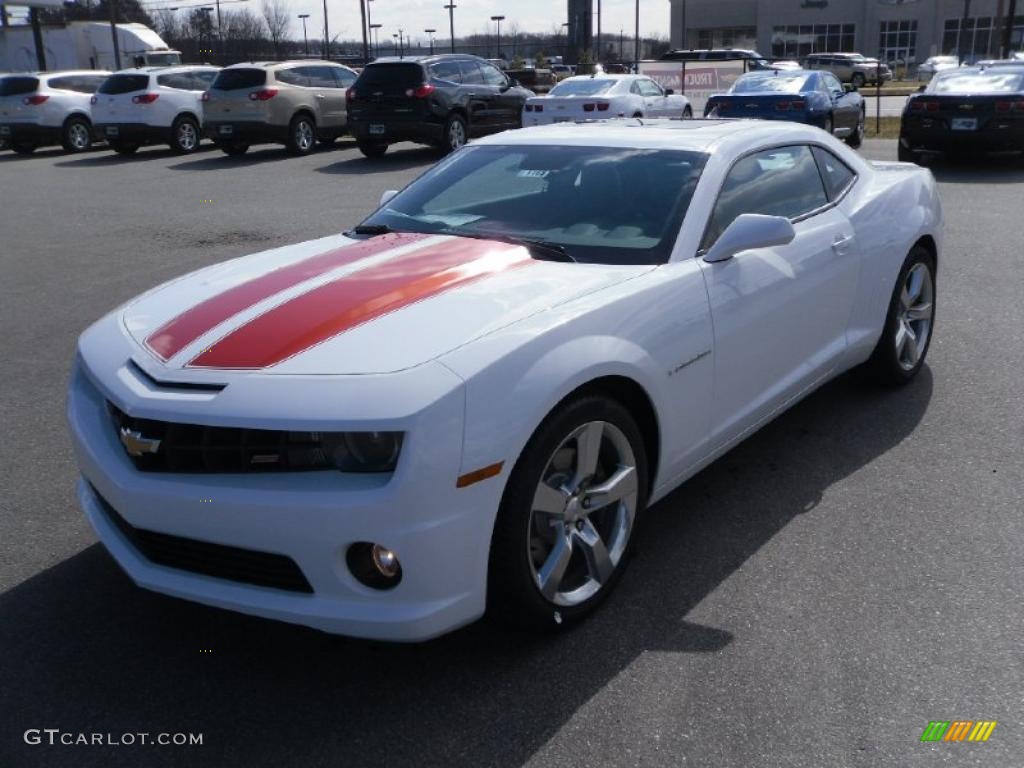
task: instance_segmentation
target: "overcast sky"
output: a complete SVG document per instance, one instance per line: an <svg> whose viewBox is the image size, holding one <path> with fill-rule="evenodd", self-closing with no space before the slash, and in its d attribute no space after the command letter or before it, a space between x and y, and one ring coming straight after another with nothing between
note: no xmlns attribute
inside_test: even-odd
<svg viewBox="0 0 1024 768"><path fill-rule="evenodd" d="M455 37L494 30L494 23L488 19L493 15L505 15L506 19L502 24L503 38L513 22L524 32L549 32L566 21L567 0L455 0ZM427 41L423 29L437 28L436 40L448 39L448 14L444 7L448 0L371 0L371 22L385 25L379 30L381 45L401 28L416 39ZM351 39L359 37L359 0L328 0L330 33L332 38ZM602 34L617 34L621 27L628 35L634 27L635 0L602 0ZM668 36L670 7L669 0L641 0L641 34ZM323 0L289 0L296 13L311 13L308 30L310 37L322 36ZM302 34L301 23L296 19L290 35L297 38ZM597 0L594 0L595 30Z"/></svg>

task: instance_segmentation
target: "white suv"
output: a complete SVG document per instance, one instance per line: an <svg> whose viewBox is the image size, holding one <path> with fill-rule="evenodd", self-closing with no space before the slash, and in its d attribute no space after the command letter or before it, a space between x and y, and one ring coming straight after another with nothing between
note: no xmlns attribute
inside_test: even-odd
<svg viewBox="0 0 1024 768"><path fill-rule="evenodd" d="M201 93L207 90L219 71L216 67L195 66L152 67L122 70L108 77L93 98L92 109L96 129L114 150L122 154L132 154L145 144L168 143L174 152L185 154L195 151L200 144L202 119Z"/></svg>
<svg viewBox="0 0 1024 768"><path fill-rule="evenodd" d="M0 78L0 146L7 145L20 154L29 154L41 146L61 144L67 152L81 152L90 148L94 137L90 108L90 97L111 73L103 71L84 70L41 73L10 74Z"/></svg>

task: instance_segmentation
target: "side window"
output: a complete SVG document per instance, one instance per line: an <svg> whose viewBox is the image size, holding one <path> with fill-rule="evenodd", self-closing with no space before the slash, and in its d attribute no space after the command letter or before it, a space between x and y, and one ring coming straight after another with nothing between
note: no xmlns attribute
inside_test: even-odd
<svg viewBox="0 0 1024 768"><path fill-rule="evenodd" d="M641 94L646 97L658 97L663 96L663 91L656 83L648 79L638 81L639 82Z"/></svg>
<svg viewBox="0 0 1024 768"><path fill-rule="evenodd" d="M88 75L81 78L81 92L91 94L95 93L106 78L106 76L98 76Z"/></svg>
<svg viewBox="0 0 1024 768"><path fill-rule="evenodd" d="M840 95L844 92L844 90L839 80L831 73L826 73L824 76L826 88L829 92L836 93Z"/></svg>
<svg viewBox="0 0 1024 768"><path fill-rule="evenodd" d="M309 81L307 74L307 67L297 67L289 69L283 69L276 72L274 77L277 81L285 84L308 87Z"/></svg>
<svg viewBox="0 0 1024 768"><path fill-rule="evenodd" d="M458 62L462 75L462 82L465 84L481 84L484 82L483 75L479 66L475 61L463 60Z"/></svg>
<svg viewBox="0 0 1024 768"><path fill-rule="evenodd" d="M637 95L641 95L641 91L639 81L633 81L630 87L630 93Z"/></svg>
<svg viewBox="0 0 1024 768"><path fill-rule="evenodd" d="M485 84L493 86L505 86L508 82L507 77L494 66L482 62L479 66L482 71Z"/></svg>
<svg viewBox="0 0 1024 768"><path fill-rule="evenodd" d="M211 87L214 80L218 72L211 70L198 70L192 72L193 86L193 90L206 90Z"/></svg>
<svg viewBox="0 0 1024 768"><path fill-rule="evenodd" d="M331 70L337 82L337 87L343 88L347 89L353 85L356 79L356 75L350 71L341 67L332 67Z"/></svg>
<svg viewBox="0 0 1024 768"><path fill-rule="evenodd" d="M300 68L304 71L308 78L308 86L314 88L336 88L340 87L332 71L333 67L321 66L309 66Z"/></svg>
<svg viewBox="0 0 1024 768"><path fill-rule="evenodd" d="M856 177L855 172L829 151L820 147L813 147L812 151L819 167L826 189L830 201L836 201L851 186Z"/></svg>
<svg viewBox="0 0 1024 768"><path fill-rule="evenodd" d="M188 73L172 73L174 74L159 75L157 78L158 85L165 87L181 90L193 90L193 85L192 76Z"/></svg>
<svg viewBox="0 0 1024 768"><path fill-rule="evenodd" d="M448 60L439 62L431 67L431 77L449 82L458 83L462 83L462 74L459 66L459 62Z"/></svg>
<svg viewBox="0 0 1024 768"><path fill-rule="evenodd" d="M726 177L713 210L703 247L709 248L734 219L745 213L752 213L781 216L793 219L827 205L828 200L817 165L809 147L801 145L764 150L737 161Z"/></svg>

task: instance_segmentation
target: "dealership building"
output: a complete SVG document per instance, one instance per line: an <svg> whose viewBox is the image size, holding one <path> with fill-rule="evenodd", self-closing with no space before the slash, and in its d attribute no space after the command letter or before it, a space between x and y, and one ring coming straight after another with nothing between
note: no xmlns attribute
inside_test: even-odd
<svg viewBox="0 0 1024 768"><path fill-rule="evenodd" d="M673 48L702 48L723 47L752 48L773 59L796 59L814 52L856 51L886 61L921 62L932 55L949 54L986 58L999 56L1011 0L671 0L671 42ZM1010 49L1024 50L1024 0L1017 0Z"/></svg>

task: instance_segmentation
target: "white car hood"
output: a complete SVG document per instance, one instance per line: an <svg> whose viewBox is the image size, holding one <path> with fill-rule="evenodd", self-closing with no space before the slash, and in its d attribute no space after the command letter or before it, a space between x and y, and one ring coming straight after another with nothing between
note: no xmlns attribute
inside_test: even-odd
<svg viewBox="0 0 1024 768"><path fill-rule="evenodd" d="M214 371L258 371L271 374L358 374L387 373L411 368L537 313L644 273L654 267L579 264L534 260L525 248L493 241L441 236L390 234L363 240L335 236L244 257L194 273L150 291L120 310L124 329L155 363L169 370L194 371L205 379Z"/></svg>

